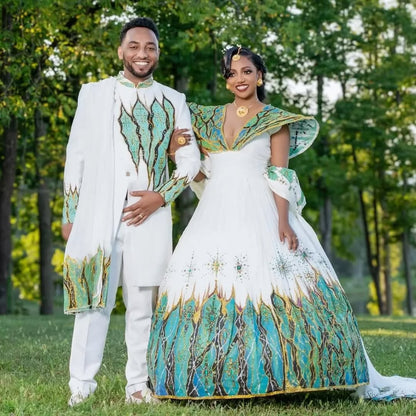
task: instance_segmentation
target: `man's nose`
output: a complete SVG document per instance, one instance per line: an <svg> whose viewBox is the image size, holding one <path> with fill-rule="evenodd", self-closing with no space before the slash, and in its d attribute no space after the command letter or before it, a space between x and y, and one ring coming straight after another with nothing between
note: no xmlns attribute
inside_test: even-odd
<svg viewBox="0 0 416 416"><path fill-rule="evenodd" d="M139 57L147 57L147 52L146 48L138 48L136 51L136 55Z"/></svg>

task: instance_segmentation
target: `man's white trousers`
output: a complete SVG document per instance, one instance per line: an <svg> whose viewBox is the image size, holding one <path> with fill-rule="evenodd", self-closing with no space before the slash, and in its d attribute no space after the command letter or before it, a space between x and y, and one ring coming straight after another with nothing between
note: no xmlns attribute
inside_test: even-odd
<svg viewBox="0 0 416 416"><path fill-rule="evenodd" d="M94 310L78 313L75 318L70 360L70 379L69 384L72 394L86 397L95 391L97 384L95 377L102 363L103 353L109 325L111 312L115 304L117 290L121 278L124 303L126 307L125 324L125 338L127 349L126 380L127 378L126 397L137 391L141 391L146 384L148 378L146 356L152 315L157 294L157 287L132 286L127 283L132 280L123 275L123 248L126 234L130 231L126 229L127 225L121 222L114 246L112 251L107 303L107 308L100 310ZM140 269L135 272L140 274Z"/></svg>

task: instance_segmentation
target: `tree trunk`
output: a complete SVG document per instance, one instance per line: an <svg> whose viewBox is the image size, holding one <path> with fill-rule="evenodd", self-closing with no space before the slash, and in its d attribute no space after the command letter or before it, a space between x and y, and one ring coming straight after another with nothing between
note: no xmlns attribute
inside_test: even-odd
<svg viewBox="0 0 416 416"><path fill-rule="evenodd" d="M332 254L332 203L329 196L328 190L322 179L319 182L318 187L323 197L323 201L320 210L319 224L321 237L321 243L326 254L331 260ZM320 123L322 123L323 113L323 99L324 77L321 75L317 75L317 118ZM323 134L320 139L320 145L321 155L325 156L328 155L328 138Z"/></svg>
<svg viewBox="0 0 416 416"><path fill-rule="evenodd" d="M376 257L373 253L371 246L370 238L370 234L368 221L367 208L365 204L362 190L359 190L359 197L361 212L362 221L364 230L364 236L365 242L367 263L368 267L371 277L376 289L377 298L379 310L381 314L380 300L381 296L381 291L379 275L379 264L377 261Z"/></svg>
<svg viewBox="0 0 416 416"><path fill-rule="evenodd" d="M40 267L40 295L41 299L40 314L44 315L53 314L54 282L54 275L51 262L53 249L52 242L52 232L51 228L52 216L50 204L50 192L41 173L42 159L39 147L39 139L46 136L46 126L42 118L41 112L38 107L35 112L35 140L36 176L38 188L38 198L37 202L39 226L39 234L40 238L39 243Z"/></svg>
<svg viewBox="0 0 416 416"><path fill-rule="evenodd" d="M384 249L384 268L383 266L384 273L384 277L385 299L385 315L392 315L393 311L392 298L391 277L390 262L390 252L389 241L388 237L385 232L383 245Z"/></svg>
<svg viewBox="0 0 416 416"><path fill-rule="evenodd" d="M12 116L9 125L4 129L3 138L3 146L4 152L2 166L2 172L0 180L0 314L5 314L10 312L9 292L9 285L11 270L11 255L12 247L11 234L12 232L10 219L11 215L12 197L15 178L17 149L18 125L16 117Z"/></svg>
<svg viewBox="0 0 416 416"><path fill-rule="evenodd" d="M187 91L188 87L189 81L187 76L181 76L179 77L175 77L175 84L174 88L178 91L186 93L185 92Z"/></svg>
<svg viewBox="0 0 416 416"><path fill-rule="evenodd" d="M375 251L372 260L373 263L375 263L375 278L377 282L376 286L377 290L377 298L379 309L380 315L387 315L387 307L385 295L385 288L382 287L385 282L381 280L381 255L380 251L381 242L380 227L379 223L378 206L378 201L376 197L376 190L373 190L373 199L372 204L374 223L374 227Z"/></svg>
<svg viewBox="0 0 416 416"><path fill-rule="evenodd" d="M378 250L373 251L371 245L370 235L370 231L367 207L364 200L364 196L363 192L360 188L358 192L360 205L362 222L363 224L366 253L367 263L368 267L371 277L376 289L377 299L379 309L379 313L382 313L382 294L380 282L380 263L379 259ZM352 155L354 163L356 169L358 169L358 162L356 153L353 147L352 151ZM377 212L375 212L374 215L375 228L377 228ZM378 237L376 234L376 238Z"/></svg>
<svg viewBox="0 0 416 416"><path fill-rule="evenodd" d="M328 196L325 195L322 206L320 208L320 215L319 220L321 236L321 243L328 257L331 258L332 250L332 203Z"/></svg>
<svg viewBox="0 0 416 416"><path fill-rule="evenodd" d="M210 30L209 34L213 47L213 51L212 60L213 68L212 77L209 83L209 87L212 99L213 98L214 98L216 94L217 90L217 73L219 65L218 60L217 44L216 40L216 36L214 32Z"/></svg>
<svg viewBox="0 0 416 416"><path fill-rule="evenodd" d="M402 244L403 260L404 272L406 284L406 306L407 312L409 316L413 316L413 295L411 274L409 252L410 252L409 237L409 231L405 230L402 235Z"/></svg>
<svg viewBox="0 0 416 416"><path fill-rule="evenodd" d="M38 200L37 202L38 210L40 241L40 295L41 299L40 312L41 315L46 315L53 314L54 284L54 274L51 262L52 256L52 243L51 220L52 215L50 205L50 192L46 185L43 182L38 185Z"/></svg>

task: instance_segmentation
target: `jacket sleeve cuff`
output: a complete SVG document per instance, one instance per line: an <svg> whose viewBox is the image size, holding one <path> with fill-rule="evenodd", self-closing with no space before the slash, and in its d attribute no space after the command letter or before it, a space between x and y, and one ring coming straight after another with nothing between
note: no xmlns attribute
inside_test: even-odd
<svg viewBox="0 0 416 416"><path fill-rule="evenodd" d="M75 218L77 208L79 199L79 192L76 186L73 190L71 187L65 187L64 192L64 202L63 207L62 224L73 223Z"/></svg>
<svg viewBox="0 0 416 416"><path fill-rule="evenodd" d="M189 184L189 179L187 176L183 177L176 177L174 172L169 180L154 190L157 192L164 198L165 204L163 205L167 205L173 202L176 198Z"/></svg>

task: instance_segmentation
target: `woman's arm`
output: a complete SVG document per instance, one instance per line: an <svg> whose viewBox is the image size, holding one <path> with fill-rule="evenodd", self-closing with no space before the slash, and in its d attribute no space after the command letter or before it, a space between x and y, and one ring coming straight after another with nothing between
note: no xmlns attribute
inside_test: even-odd
<svg viewBox="0 0 416 416"><path fill-rule="evenodd" d="M177 150L184 146L190 145L192 137L190 133L189 134L189 129L180 129L176 128L172 133L168 149L168 155L174 163L175 161L175 154Z"/></svg>
<svg viewBox="0 0 416 416"><path fill-rule="evenodd" d="M188 133L186 133L190 131L187 129L175 129L172 133L168 150L168 154L171 160L175 163L175 155L176 151L182 147L190 144L191 139L191 135ZM206 179L206 175L203 172L199 171L192 181L199 182L203 180ZM182 137L186 140L184 141L179 139Z"/></svg>
<svg viewBox="0 0 416 416"><path fill-rule="evenodd" d="M271 136L271 164L278 167L288 167L290 137L288 125L284 125L279 131ZM279 219L279 236L282 243L287 238L289 249L295 251L298 247L298 238L289 224L289 201L274 193L273 194L278 211Z"/></svg>

